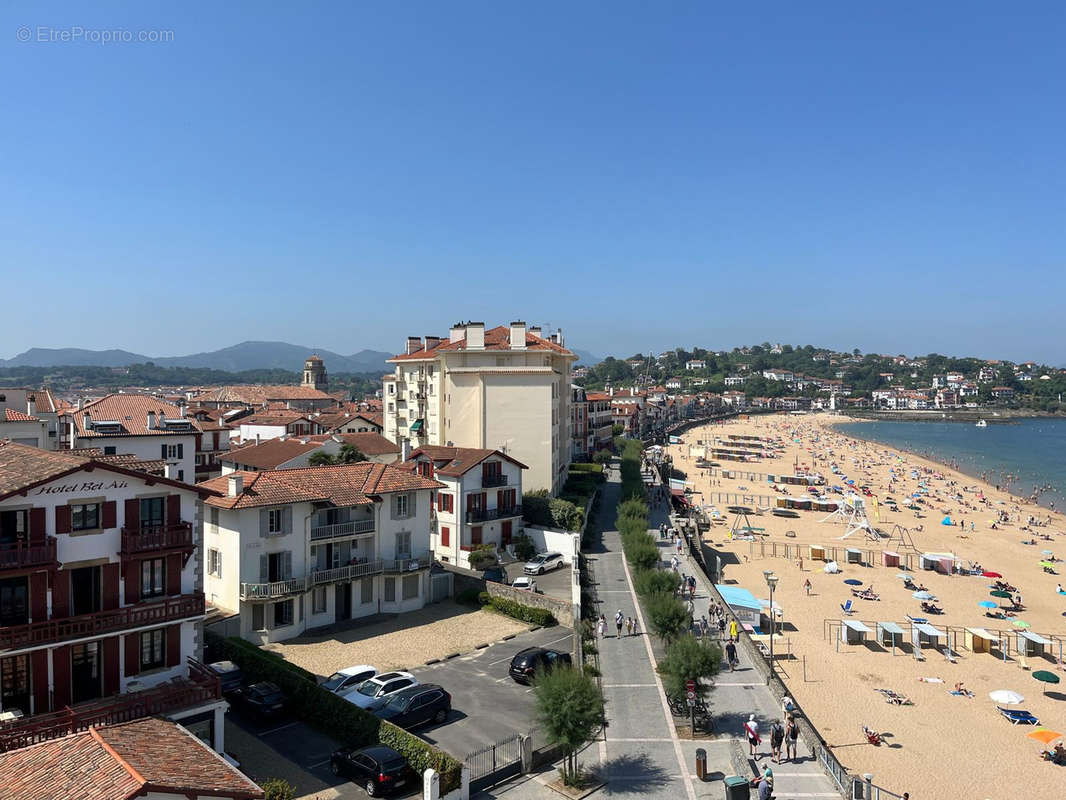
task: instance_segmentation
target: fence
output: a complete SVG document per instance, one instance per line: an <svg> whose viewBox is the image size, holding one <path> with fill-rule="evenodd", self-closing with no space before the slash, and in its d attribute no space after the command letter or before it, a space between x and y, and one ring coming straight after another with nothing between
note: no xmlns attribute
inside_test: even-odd
<svg viewBox="0 0 1066 800"><path fill-rule="evenodd" d="M429 577L430 585L430 603L437 603L453 595L453 577L452 573L446 572L431 573Z"/></svg>
<svg viewBox="0 0 1066 800"><path fill-rule="evenodd" d="M470 789L471 795L522 773L522 742L525 737L516 733L510 737L486 746L467 755L463 760L470 772Z"/></svg>

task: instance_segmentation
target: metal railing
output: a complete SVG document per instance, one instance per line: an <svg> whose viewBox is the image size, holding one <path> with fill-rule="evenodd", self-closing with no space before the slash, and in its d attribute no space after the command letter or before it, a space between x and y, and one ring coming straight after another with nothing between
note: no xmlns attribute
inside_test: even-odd
<svg viewBox="0 0 1066 800"><path fill-rule="evenodd" d="M376 574L383 572L383 563L379 560L375 560L332 568L312 571L310 581L312 585L352 580Z"/></svg>
<svg viewBox="0 0 1066 800"><path fill-rule="evenodd" d="M473 510L465 512L465 518L467 523L473 523L489 521L511 517L517 517L522 515L522 507L519 503L511 507Z"/></svg>
<svg viewBox="0 0 1066 800"><path fill-rule="evenodd" d="M241 599L251 600L281 598L293 594L299 594L308 590L308 577L301 577L284 580L261 583L241 583L240 591Z"/></svg>
<svg viewBox="0 0 1066 800"><path fill-rule="evenodd" d="M241 582L240 587L241 600L265 600L282 598L290 595L303 593L318 585L356 579L373 575L392 572L407 572L429 568L432 564L432 556L428 553L417 556L408 556L397 559L382 559L346 565L332 568L312 570L308 576L264 583L253 583Z"/></svg>
<svg viewBox="0 0 1066 800"><path fill-rule="evenodd" d="M141 528L122 527L121 532L121 549L125 554L194 547L192 528L191 524L186 522L180 522L171 524Z"/></svg>
<svg viewBox="0 0 1066 800"><path fill-rule="evenodd" d="M482 486L485 488L490 488L504 486L508 485L508 475L502 474L482 474Z"/></svg>
<svg viewBox="0 0 1066 800"><path fill-rule="evenodd" d="M57 555L56 537L47 536L43 544L31 544L20 541L16 543L0 545L0 570L15 569L36 566L42 566L55 563Z"/></svg>
<svg viewBox="0 0 1066 800"><path fill-rule="evenodd" d="M373 519L367 520L355 520L327 525L315 526L311 528L310 537L312 541L343 536L373 533L375 529L375 523Z"/></svg>

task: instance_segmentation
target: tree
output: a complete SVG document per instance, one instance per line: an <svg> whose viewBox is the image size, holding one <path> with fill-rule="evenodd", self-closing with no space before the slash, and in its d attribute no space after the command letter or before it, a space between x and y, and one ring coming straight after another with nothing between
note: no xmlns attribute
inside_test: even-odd
<svg viewBox="0 0 1066 800"><path fill-rule="evenodd" d="M264 794L264 800L293 800L295 797L295 792L292 786L288 782L283 779L277 778L272 778L265 781L261 784Z"/></svg>
<svg viewBox="0 0 1066 800"><path fill-rule="evenodd" d="M691 627L691 618L688 608L675 595L664 593L649 595L646 601L650 629L655 634L667 645Z"/></svg>
<svg viewBox="0 0 1066 800"><path fill-rule="evenodd" d="M697 696L703 697L710 687L700 682L704 679L710 679L717 674L722 656L721 649L715 644L698 640L693 637L682 637L669 645L666 649L665 657L658 663L657 670L662 677L665 691L669 696L680 696L686 691L686 680L695 680Z"/></svg>
<svg viewBox="0 0 1066 800"><path fill-rule="evenodd" d="M602 465L609 463L613 459L613 455L610 450L604 449L596 451L593 455L593 462Z"/></svg>
<svg viewBox="0 0 1066 800"><path fill-rule="evenodd" d="M342 445L336 459L335 463L349 464L367 461L367 457L357 448L353 445L347 443Z"/></svg>
<svg viewBox="0 0 1066 800"><path fill-rule="evenodd" d="M594 737L603 722L603 699L595 680L580 670L569 668L559 668L548 672L540 672L533 681L537 723L545 733L549 743L560 746L564 750L565 758L562 774L564 783L571 785L578 781L577 750Z"/></svg>
<svg viewBox="0 0 1066 800"><path fill-rule="evenodd" d="M333 465L337 463L333 455L320 449L317 450L309 457L308 462L309 466L316 467Z"/></svg>

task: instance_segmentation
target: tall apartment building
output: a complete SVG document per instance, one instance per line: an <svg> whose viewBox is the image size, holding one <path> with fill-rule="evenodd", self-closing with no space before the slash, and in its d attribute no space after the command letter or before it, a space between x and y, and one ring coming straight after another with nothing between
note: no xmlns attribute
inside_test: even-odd
<svg viewBox="0 0 1066 800"><path fill-rule="evenodd" d="M201 499L209 490L121 466L116 462L0 441L0 714L0 752L97 725L157 714L176 719L221 751L225 708L216 679L199 665L205 609L201 557Z"/></svg>
<svg viewBox="0 0 1066 800"><path fill-rule="evenodd" d="M561 331L542 338L541 329L517 322L487 330L481 321L453 325L447 339L432 336L408 338L405 352L388 360L395 365L394 373L383 377L384 435L393 442L416 449L426 444L498 450L529 466L524 478L526 490L547 489L555 493L566 480L572 446L570 369L577 356L565 348Z"/></svg>

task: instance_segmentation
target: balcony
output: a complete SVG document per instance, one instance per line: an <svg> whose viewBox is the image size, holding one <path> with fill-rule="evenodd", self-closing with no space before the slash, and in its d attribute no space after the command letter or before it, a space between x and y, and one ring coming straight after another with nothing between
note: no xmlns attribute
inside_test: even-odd
<svg viewBox="0 0 1066 800"><path fill-rule="evenodd" d="M5 752L86 730L95 725L109 725L126 722L149 716L164 715L221 700L221 689L218 677L194 659L188 659L189 677L169 681L149 689L117 695L58 711L35 715L0 724L0 752Z"/></svg>
<svg viewBox="0 0 1066 800"><path fill-rule="evenodd" d="M373 533L375 529L375 524L373 519L367 520L356 520L328 525L316 526L311 528L310 536L312 541Z"/></svg>
<svg viewBox="0 0 1066 800"><path fill-rule="evenodd" d="M402 558L385 560L381 562L384 572L406 572L430 568L432 565L432 556L427 553L417 556L406 556Z"/></svg>
<svg viewBox="0 0 1066 800"><path fill-rule="evenodd" d="M477 523L509 518L510 517L518 517L522 515L522 506L519 504L511 507L474 510L466 512L465 517L467 523Z"/></svg>
<svg viewBox="0 0 1066 800"><path fill-rule="evenodd" d="M92 637L139 627L163 624L203 616L205 612L205 600L203 594L190 594L173 597L160 601L148 601L115 609L74 616L0 628L0 651L45 644L71 639Z"/></svg>
<svg viewBox="0 0 1066 800"><path fill-rule="evenodd" d="M121 532L121 552L125 555L137 553L152 552L175 549L194 549L194 543L191 523L182 522L174 524L144 528L134 528L122 527Z"/></svg>
<svg viewBox="0 0 1066 800"><path fill-rule="evenodd" d="M261 600L278 599L307 591L309 580L305 577L262 583L249 583L241 582L240 587L240 599L245 600Z"/></svg>
<svg viewBox="0 0 1066 800"><path fill-rule="evenodd" d="M0 571L50 566L56 562L56 541L55 537L47 536L44 544L30 544L20 541L13 544L0 544Z"/></svg>
<svg viewBox="0 0 1066 800"><path fill-rule="evenodd" d="M508 476L504 474L482 474L482 487L487 488L499 487L508 485Z"/></svg>
<svg viewBox="0 0 1066 800"><path fill-rule="evenodd" d="M330 583L349 581L381 573L383 569L383 562L375 560L332 568L312 571L310 578L310 585L315 586Z"/></svg>
<svg viewBox="0 0 1066 800"><path fill-rule="evenodd" d="M265 600L282 599L291 595L303 593L316 586L332 583L349 581L378 574L396 572L406 572L429 568L432 564L432 557L427 553L416 557L410 556L398 559L377 560L312 571L308 576L267 583L241 583L240 596L242 600Z"/></svg>

